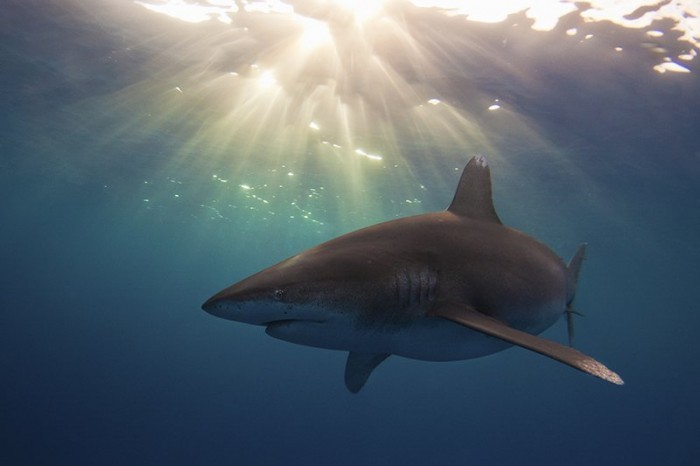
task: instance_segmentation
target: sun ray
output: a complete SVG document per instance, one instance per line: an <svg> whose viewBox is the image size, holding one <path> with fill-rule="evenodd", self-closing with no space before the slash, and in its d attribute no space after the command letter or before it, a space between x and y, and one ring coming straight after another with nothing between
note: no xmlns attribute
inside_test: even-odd
<svg viewBox="0 0 700 466"><path fill-rule="evenodd" d="M488 42L469 30L480 31L481 23L510 22L535 34L560 34L563 40L583 44L598 40L585 26L603 21L647 33L645 39L657 60L649 66L665 76L693 71L700 37L699 11L692 1L665 2L637 0L620 2L598 0L585 3L561 0L515 0L500 2L432 0L355 1L329 0L139 0L135 2L144 15L170 20L169 30L158 37L170 37L147 79L111 95L114 110L147 109L131 118L131 124L114 131L120 136L168 131L186 140L171 165L180 167L195 163L212 167L221 179L233 179L232 173L255 170L278 176L286 186L300 177L288 177L281 166L294 167L292 173L304 173L300 167L342 174L340 182L356 195L358 204L373 195L365 189L367 176L415 176L405 154L420 151L436 157L485 151L498 158L499 148L515 142L531 147L546 148L547 142L511 96L523 95L522 89L510 89L514 82L536 87L539 81L502 56L503 48L525 46ZM629 54L629 44L609 44L612 56ZM671 20L675 33L659 30L658 19ZM682 42L675 52L667 46L673 41ZM219 187L229 185L207 174ZM275 191L270 187L266 199L272 199ZM495 83L502 76L515 78Z"/></svg>

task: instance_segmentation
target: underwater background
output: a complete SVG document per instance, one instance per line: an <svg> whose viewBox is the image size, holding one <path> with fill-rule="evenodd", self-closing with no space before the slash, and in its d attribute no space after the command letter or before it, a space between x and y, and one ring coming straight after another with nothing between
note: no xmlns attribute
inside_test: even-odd
<svg viewBox="0 0 700 466"><path fill-rule="evenodd" d="M694 2L644 2L615 11L620 21L597 17L605 3L548 2L560 15L538 24L535 7L520 6L487 21L458 9L455 2L377 2L361 11L347 2L302 2L3 0L0 18L0 465L383 464L693 465L700 463L700 362L698 289L700 285L700 86L698 75L698 5ZM373 223L446 208L467 159L480 153L489 157L496 209L505 224L531 234L568 260L581 242L589 243L576 298L576 347L617 371L627 384L616 387L518 347L468 362L430 363L394 357L384 362L357 396L343 387L344 353L297 346L267 337L262 328L214 318L199 308L213 293L273 263L335 236ZM566 326L562 319L542 336L565 343Z"/></svg>

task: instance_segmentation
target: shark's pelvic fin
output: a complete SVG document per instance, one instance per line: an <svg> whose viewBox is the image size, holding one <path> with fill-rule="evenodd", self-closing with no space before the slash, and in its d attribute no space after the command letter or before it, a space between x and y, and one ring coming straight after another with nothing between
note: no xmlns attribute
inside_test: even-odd
<svg viewBox="0 0 700 466"><path fill-rule="evenodd" d="M350 352L346 361L345 376L345 384L349 391L357 394L367 381L373 370L387 358L390 354L360 353Z"/></svg>
<svg viewBox="0 0 700 466"><path fill-rule="evenodd" d="M573 348L574 332L574 315L582 315L573 309L573 301L579 276L581 266L585 257L587 243L582 243L579 247L574 255L569 262L567 269L568 271L569 293L570 298L567 304L566 313L568 340L569 346Z"/></svg>
<svg viewBox="0 0 700 466"><path fill-rule="evenodd" d="M432 315L439 316L472 329L544 355L609 382L620 385L624 384L620 376L596 360L570 347L514 329L502 322L479 312L470 307L457 304L446 304L437 307L431 311Z"/></svg>
<svg viewBox="0 0 700 466"><path fill-rule="evenodd" d="M486 158L483 156L476 156L469 161L463 172L453 200L447 210L457 215L469 217L477 220L488 221L501 224L501 222L495 210L492 199L492 193L490 171Z"/></svg>
<svg viewBox="0 0 700 466"><path fill-rule="evenodd" d="M568 267L569 274L574 285L575 286L578 280L580 269L586 254L587 243L581 243L576 252L569 262Z"/></svg>

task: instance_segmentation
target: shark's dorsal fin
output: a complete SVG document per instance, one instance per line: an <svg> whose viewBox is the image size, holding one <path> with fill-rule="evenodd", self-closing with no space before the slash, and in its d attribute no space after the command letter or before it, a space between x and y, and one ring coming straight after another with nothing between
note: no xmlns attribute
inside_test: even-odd
<svg viewBox="0 0 700 466"><path fill-rule="evenodd" d="M431 311L432 315L439 316L469 328L503 340L549 357L582 371L612 383L620 385L624 383L618 375L596 360L570 347L515 329L496 319L479 312L468 306L450 303L439 306Z"/></svg>
<svg viewBox="0 0 700 466"><path fill-rule="evenodd" d="M490 170L486 158L480 155L474 157L469 161L464 170L460 179L459 184L454 197L450 205L447 210L457 215L472 218L477 220L488 221L501 224L500 220L493 206Z"/></svg>
<svg viewBox="0 0 700 466"><path fill-rule="evenodd" d="M345 376L345 384L349 391L356 394L364 385L374 369L390 355L383 353L379 354L375 353L360 353L350 352L346 361Z"/></svg>

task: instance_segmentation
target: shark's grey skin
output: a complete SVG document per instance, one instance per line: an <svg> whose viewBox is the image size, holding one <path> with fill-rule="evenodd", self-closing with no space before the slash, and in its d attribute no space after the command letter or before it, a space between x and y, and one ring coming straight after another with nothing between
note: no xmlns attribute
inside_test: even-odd
<svg viewBox="0 0 700 466"><path fill-rule="evenodd" d="M373 370L391 354L422 360L441 361L475 358L503 350L515 344L540 353L613 383L623 384L620 377L595 360L571 348L536 336L566 314L570 319L577 278L584 251L583 245L567 266L547 247L527 235L502 225L493 207L489 166L484 157L477 156L467 164L452 203L446 211L399 219L364 228L328 241L283 261L221 291L208 300L202 307L210 314L230 320L265 326L268 334L279 339L310 346L348 351L345 378L346 385L352 393L360 390Z"/></svg>

